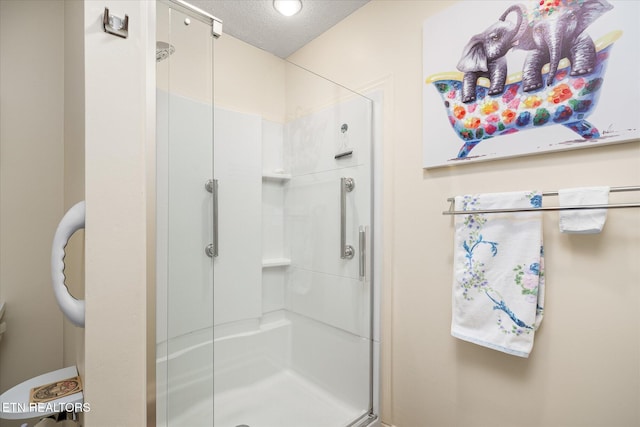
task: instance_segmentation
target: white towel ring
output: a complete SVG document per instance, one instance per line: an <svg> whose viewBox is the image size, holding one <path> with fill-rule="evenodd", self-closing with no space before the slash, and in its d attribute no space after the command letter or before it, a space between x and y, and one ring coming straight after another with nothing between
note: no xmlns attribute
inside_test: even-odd
<svg viewBox="0 0 640 427"><path fill-rule="evenodd" d="M65 282L64 267L65 248L70 238L76 231L85 227L85 202L81 201L69 209L62 218L56 230L53 241L52 250L51 262L52 284L57 303L65 316L75 325L79 327L84 327L85 321L85 304L84 300L78 300L70 294Z"/></svg>

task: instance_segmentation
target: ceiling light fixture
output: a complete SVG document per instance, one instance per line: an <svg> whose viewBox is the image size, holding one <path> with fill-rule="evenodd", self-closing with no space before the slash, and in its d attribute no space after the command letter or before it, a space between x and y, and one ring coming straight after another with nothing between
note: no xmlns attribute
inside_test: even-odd
<svg viewBox="0 0 640 427"><path fill-rule="evenodd" d="M302 4L301 0L273 0L273 8L281 14L288 17L297 14L302 8Z"/></svg>

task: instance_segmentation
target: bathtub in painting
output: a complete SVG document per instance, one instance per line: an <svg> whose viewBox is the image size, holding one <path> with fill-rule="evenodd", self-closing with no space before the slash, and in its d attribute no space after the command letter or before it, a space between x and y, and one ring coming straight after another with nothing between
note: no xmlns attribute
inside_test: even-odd
<svg viewBox="0 0 640 427"><path fill-rule="evenodd" d="M544 126L562 125L570 129L586 140L601 137L597 126L586 120L596 108L603 83L608 60L614 43L622 34L620 30L608 34L596 42L597 64L593 72L582 76L570 76L571 68L568 60L564 59L560 63L553 85L529 92L524 92L521 87L521 73L512 74L508 77L503 94L487 95L489 84L488 79L479 79L476 91L476 102L466 103L461 102L462 73L456 72L433 74L426 79L426 84L432 84L440 95L450 123L455 133L463 142L457 155L458 160L466 158L475 146L483 140L510 134ZM546 81L547 72L543 68L543 81Z"/></svg>

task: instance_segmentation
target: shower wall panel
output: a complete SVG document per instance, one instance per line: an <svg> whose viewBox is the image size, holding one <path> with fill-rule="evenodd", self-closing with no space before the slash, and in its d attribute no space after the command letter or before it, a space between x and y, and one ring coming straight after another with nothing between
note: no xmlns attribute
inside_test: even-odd
<svg viewBox="0 0 640 427"><path fill-rule="evenodd" d="M218 108L214 109L215 130L212 136L211 121L211 105L165 92L159 90L157 98L158 117L167 119L169 140L179 142L170 145L164 132L158 132L158 204L168 208L168 241L158 236L159 253L167 252L166 276L162 267L159 273L159 296L166 294L170 302L167 314L160 310L158 316L168 316L170 321L158 319L158 342L208 327L241 320L259 318L262 311L261 260L261 119L257 116L234 112ZM212 262L203 250L212 240L212 195L205 190L205 181L211 178L211 161L214 157L214 177L219 181L219 237L219 256ZM214 154L212 142L215 138L226 143L217 145ZM162 277L171 285L167 289ZM215 306L211 310L212 292ZM167 301L158 301L161 306Z"/></svg>
<svg viewBox="0 0 640 427"><path fill-rule="evenodd" d="M371 158L371 117L372 111L370 101L362 97L352 95L351 99L343 99L320 108L316 107L318 103L325 100L316 101L307 109L301 109L303 113L289 119L285 126L285 161L290 165L292 174L296 176L345 168L360 165L370 166ZM335 155L348 150L353 150L353 155L335 159Z"/></svg>
<svg viewBox="0 0 640 427"><path fill-rule="evenodd" d="M311 380L339 399L348 407L357 409L357 415L363 414L367 411L369 403L369 363L370 341L366 339L340 329L331 327L304 316L291 314L292 331L291 336L291 367L298 373Z"/></svg>
<svg viewBox="0 0 640 427"><path fill-rule="evenodd" d="M211 105L175 95L169 95L168 193L169 197L168 210L168 279L169 317L168 332L169 339L212 326L212 266L209 258L204 255L204 249L210 241L211 216L209 207L211 196L204 188L205 181L211 177L212 140L211 117ZM158 95L158 100L164 97Z"/></svg>
<svg viewBox="0 0 640 427"><path fill-rule="evenodd" d="M259 116L215 108L214 115L214 177L219 181L218 202L219 206L218 227L219 255L214 260L214 326L231 322L259 318L262 313L261 264L262 256L261 228L262 214L261 197L262 187L262 120Z"/></svg>
<svg viewBox="0 0 640 427"><path fill-rule="evenodd" d="M352 259L340 259L340 177L352 177L355 181L355 189L346 196L346 242L358 250L358 232L360 226L369 226L371 222L370 151L371 125L371 107L368 101L355 97L290 122L286 126L286 151L293 175L285 196L287 221L286 238L290 246L292 263L287 280L286 305L289 310L363 337L370 337L370 280L360 280L357 255ZM352 149L352 156L335 159L335 154Z"/></svg>

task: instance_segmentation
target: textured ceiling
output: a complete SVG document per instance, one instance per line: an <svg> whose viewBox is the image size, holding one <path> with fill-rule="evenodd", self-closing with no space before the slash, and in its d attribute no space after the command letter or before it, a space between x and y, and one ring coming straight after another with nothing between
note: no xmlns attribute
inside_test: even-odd
<svg viewBox="0 0 640 427"><path fill-rule="evenodd" d="M215 16L223 21L223 35L227 34L267 51L281 58L285 58L330 28L370 0L302 0L303 4L302 10L297 14L291 17L284 17L274 10L272 0L186 0L191 4Z"/></svg>

